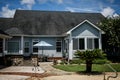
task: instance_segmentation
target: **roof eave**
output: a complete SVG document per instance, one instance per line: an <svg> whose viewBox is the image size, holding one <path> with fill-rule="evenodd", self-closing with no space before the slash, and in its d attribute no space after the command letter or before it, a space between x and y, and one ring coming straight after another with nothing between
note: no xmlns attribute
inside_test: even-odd
<svg viewBox="0 0 120 80"><path fill-rule="evenodd" d="M0 34L0 38L12 38L12 37L8 35Z"/></svg>
<svg viewBox="0 0 120 80"><path fill-rule="evenodd" d="M84 21L80 23L76 26L67 32L65 33L68 34L69 34L75 29L81 25L86 22L88 23L98 30L103 34L105 34L105 32L103 31L98 27L92 23L88 20L84 20Z"/></svg>

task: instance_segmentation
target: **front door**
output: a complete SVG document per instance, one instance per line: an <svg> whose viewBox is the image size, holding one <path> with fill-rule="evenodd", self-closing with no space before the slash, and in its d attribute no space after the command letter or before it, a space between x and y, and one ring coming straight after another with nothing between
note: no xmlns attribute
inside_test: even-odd
<svg viewBox="0 0 120 80"><path fill-rule="evenodd" d="M30 42L24 42L24 55L25 57L30 56Z"/></svg>

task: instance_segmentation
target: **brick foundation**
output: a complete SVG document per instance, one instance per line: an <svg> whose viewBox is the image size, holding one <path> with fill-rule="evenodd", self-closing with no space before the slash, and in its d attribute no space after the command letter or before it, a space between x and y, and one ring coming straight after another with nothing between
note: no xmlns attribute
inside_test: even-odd
<svg viewBox="0 0 120 80"><path fill-rule="evenodd" d="M6 65L11 66L11 65L16 66L24 65L23 64L23 56L19 55L15 56L17 55L14 55L10 56L12 55L9 55L5 56L5 58L6 62L5 60L6 64Z"/></svg>

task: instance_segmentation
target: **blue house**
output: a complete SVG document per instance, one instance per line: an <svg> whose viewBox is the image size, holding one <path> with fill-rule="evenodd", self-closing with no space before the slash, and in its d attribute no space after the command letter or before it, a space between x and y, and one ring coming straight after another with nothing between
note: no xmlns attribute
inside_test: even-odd
<svg viewBox="0 0 120 80"><path fill-rule="evenodd" d="M103 15L102 15L99 13L77 13L73 12L57 11L42 11L24 10L16 10L16 12L14 16L14 18L0 18L0 30L4 31L7 35L8 33L10 37L4 38L3 37L0 41L0 56L15 56L20 57L18 56L24 57L28 57L34 55L43 53L42 52L42 48L33 46L35 44L41 41L44 41L54 46L44 47L44 51L43 55L47 56L49 58L59 58L66 57L70 59L71 60L75 57L73 53L77 50L83 50L94 49L99 48L97 49L102 49L101 36L104 32L102 31L98 25L102 19L104 19Z"/></svg>

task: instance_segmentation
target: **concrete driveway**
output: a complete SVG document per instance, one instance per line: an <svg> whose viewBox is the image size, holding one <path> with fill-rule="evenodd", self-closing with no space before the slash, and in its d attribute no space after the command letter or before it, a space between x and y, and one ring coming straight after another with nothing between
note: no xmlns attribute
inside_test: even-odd
<svg viewBox="0 0 120 80"><path fill-rule="evenodd" d="M30 77L30 76L16 75L11 75L7 74L6 76L6 74L4 75L3 73L12 73L12 72L16 74L17 73L23 73L21 72L26 73L40 73L40 74L45 72L41 67L27 66L11 66L6 68L0 69L0 72L3 74L0 74L0 80L25 80L25 79Z"/></svg>
<svg viewBox="0 0 120 80"><path fill-rule="evenodd" d="M0 69L0 72L23 72L27 73L25 72L32 73L36 73L34 72L39 73L44 73L45 72L42 68L38 66L39 67L29 66L11 66L6 68Z"/></svg>
<svg viewBox="0 0 120 80"><path fill-rule="evenodd" d="M29 76L25 76L13 75L0 75L0 80L24 80L28 78L29 78Z"/></svg>

